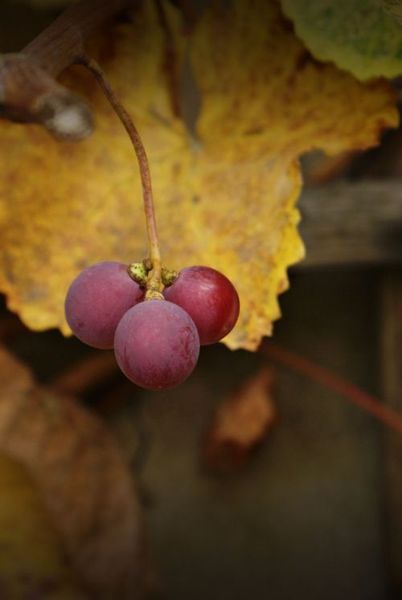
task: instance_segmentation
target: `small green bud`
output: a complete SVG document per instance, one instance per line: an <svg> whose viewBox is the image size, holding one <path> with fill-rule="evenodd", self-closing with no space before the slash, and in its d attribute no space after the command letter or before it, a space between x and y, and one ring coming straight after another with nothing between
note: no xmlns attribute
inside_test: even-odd
<svg viewBox="0 0 402 600"><path fill-rule="evenodd" d="M176 271L163 268L162 269L162 282L165 287L168 287L172 285L177 278L178 277L178 273Z"/></svg>
<svg viewBox="0 0 402 600"><path fill-rule="evenodd" d="M128 271L129 276L141 286L145 286L147 281L147 271L143 263L131 263L128 267L127 271Z"/></svg>

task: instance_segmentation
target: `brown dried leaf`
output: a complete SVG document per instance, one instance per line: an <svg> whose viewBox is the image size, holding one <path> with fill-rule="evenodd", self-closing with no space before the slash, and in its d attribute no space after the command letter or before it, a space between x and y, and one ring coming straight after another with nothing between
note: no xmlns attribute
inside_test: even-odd
<svg viewBox="0 0 402 600"><path fill-rule="evenodd" d="M23 464L32 476L45 506L51 516L68 558L86 589L97 598L133 599L141 597L141 571L142 535L139 508L131 476L114 441L100 420L80 406L74 399L36 385L27 369L0 347L0 452Z"/></svg>
<svg viewBox="0 0 402 600"><path fill-rule="evenodd" d="M225 469L237 468L243 464L248 457L250 452L262 441L275 420L276 410L272 400L272 390L273 376L272 371L264 367L255 375L246 381L242 387L231 397L223 402L218 408L208 435L205 452L208 465L212 468Z"/></svg>

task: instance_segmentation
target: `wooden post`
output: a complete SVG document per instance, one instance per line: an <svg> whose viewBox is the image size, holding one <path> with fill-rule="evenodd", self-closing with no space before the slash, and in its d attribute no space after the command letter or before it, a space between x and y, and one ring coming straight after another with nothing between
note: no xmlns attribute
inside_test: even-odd
<svg viewBox="0 0 402 600"><path fill-rule="evenodd" d="M381 286L381 318L380 322L383 396L385 402L402 414L402 270L397 270L385 274ZM392 597L398 598L402 597L402 438L387 428L384 432L384 454L385 488L387 520L387 543L389 562L389 578L392 591Z"/></svg>
<svg viewBox="0 0 402 600"><path fill-rule="evenodd" d="M306 258L295 268L306 269L336 265L342 267L353 265L381 266L389 264L402 264L402 185L398 179L384 179L382 180L364 180L357 182L344 181L315 188L306 188L302 195L299 204L302 219L300 226L300 232L306 246Z"/></svg>

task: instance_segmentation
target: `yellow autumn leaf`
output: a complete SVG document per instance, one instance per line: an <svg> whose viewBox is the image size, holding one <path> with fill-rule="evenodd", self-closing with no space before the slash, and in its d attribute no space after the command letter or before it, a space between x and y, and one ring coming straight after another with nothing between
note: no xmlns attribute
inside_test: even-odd
<svg viewBox="0 0 402 600"><path fill-rule="evenodd" d="M396 126L399 120L392 91L383 80L362 84L349 75L312 59L285 21L276 2L241 0L228 6L208 7L191 34L183 29L179 12L168 3L164 4L176 55L177 90L172 88L166 67L166 37L151 2L134 12L132 24L119 28L114 38L106 40L99 52L100 60L118 94L128 108L143 137L150 161L163 257L167 267L178 269L195 264L207 264L225 273L236 284L242 304L238 325L225 341L229 347L254 350L280 314L277 297L288 285L286 268L303 257L303 244L296 230L299 215L295 206L302 185L297 158L312 147L333 153L375 145L383 128ZM136 261L146 254L139 176L133 153L120 124L89 76L77 69L64 82L87 97L96 115L96 131L91 138L77 145L57 142L36 126L0 125L1 180L0 185L0 289L8 295L8 305L33 329L59 327L67 334L63 311L64 296L69 283L84 266L103 260ZM185 124L173 111L172 95L184 104L183 113L189 113L189 94L180 97L183 82L199 95L201 109L194 122Z"/></svg>

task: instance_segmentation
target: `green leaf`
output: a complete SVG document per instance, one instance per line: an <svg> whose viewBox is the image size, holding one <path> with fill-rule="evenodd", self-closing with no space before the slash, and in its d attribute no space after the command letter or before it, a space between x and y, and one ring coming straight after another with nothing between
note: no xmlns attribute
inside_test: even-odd
<svg viewBox="0 0 402 600"><path fill-rule="evenodd" d="M402 0L382 0L383 9L389 14L396 19L399 24L402 24Z"/></svg>
<svg viewBox="0 0 402 600"><path fill-rule="evenodd" d="M378 0L281 0L284 13L293 21L297 35L302 39L307 47L316 58L323 61L333 61L338 67L349 71L362 80L380 76L392 78L402 74L402 27Z"/></svg>

